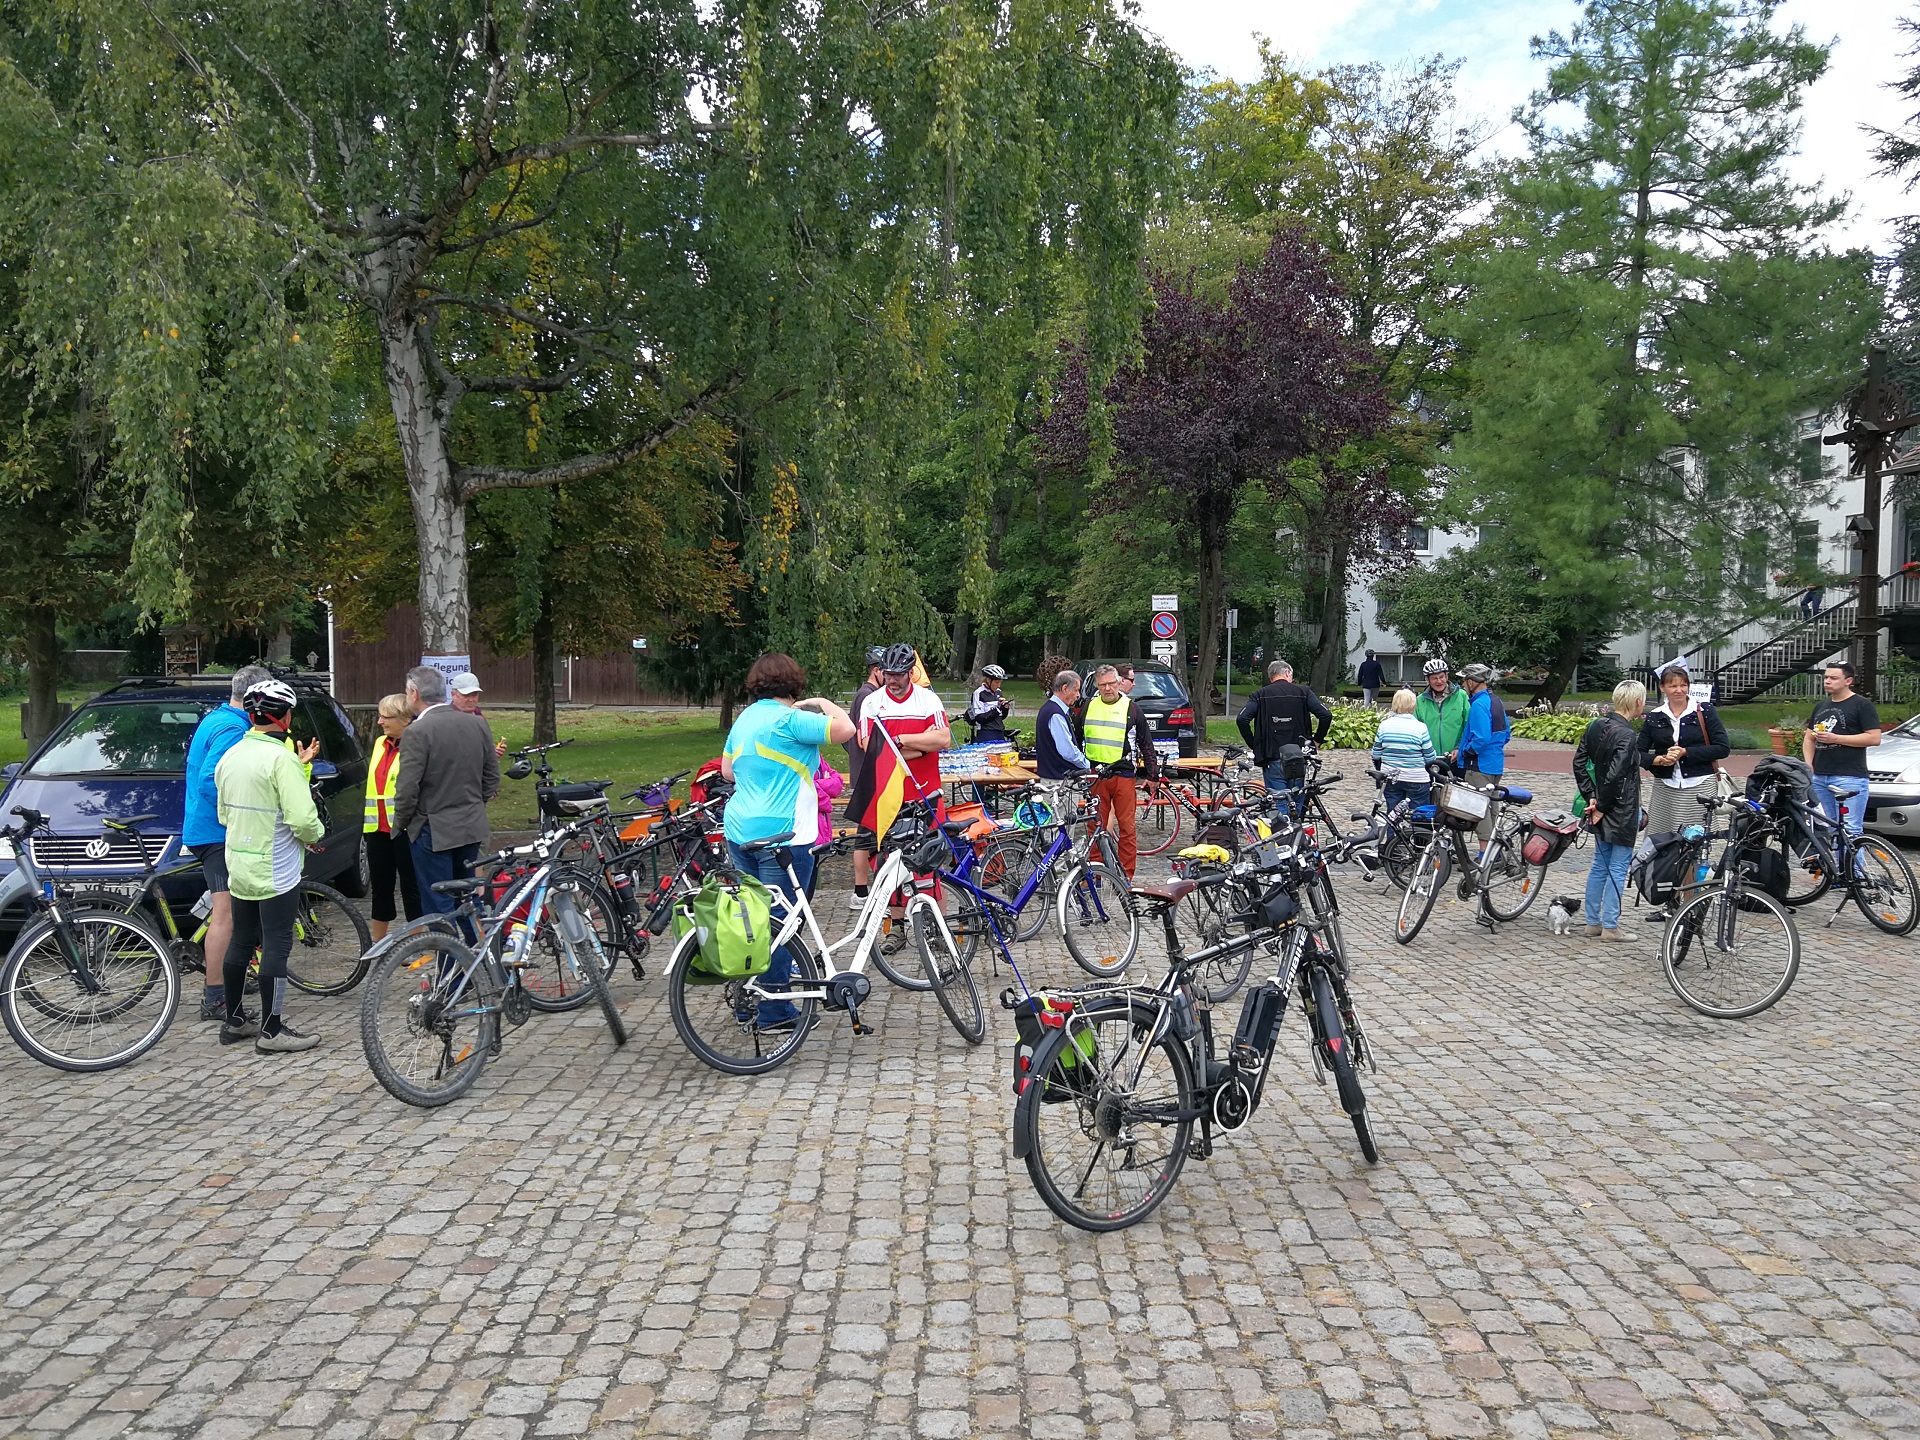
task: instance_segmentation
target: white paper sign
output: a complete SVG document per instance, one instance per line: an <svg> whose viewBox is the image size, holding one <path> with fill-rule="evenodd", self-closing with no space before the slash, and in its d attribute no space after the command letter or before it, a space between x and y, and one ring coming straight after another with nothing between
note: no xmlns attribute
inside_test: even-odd
<svg viewBox="0 0 1920 1440"><path fill-rule="evenodd" d="M1178 595L1164 594L1152 595L1150 608L1155 611L1178 611Z"/></svg>

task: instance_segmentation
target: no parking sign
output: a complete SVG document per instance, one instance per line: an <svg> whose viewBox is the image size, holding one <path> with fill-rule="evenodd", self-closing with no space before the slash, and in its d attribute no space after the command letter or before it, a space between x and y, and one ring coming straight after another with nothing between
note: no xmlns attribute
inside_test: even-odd
<svg viewBox="0 0 1920 1440"><path fill-rule="evenodd" d="M1162 611L1153 615L1150 626L1153 637L1160 640L1172 640L1177 633L1178 617L1174 613Z"/></svg>

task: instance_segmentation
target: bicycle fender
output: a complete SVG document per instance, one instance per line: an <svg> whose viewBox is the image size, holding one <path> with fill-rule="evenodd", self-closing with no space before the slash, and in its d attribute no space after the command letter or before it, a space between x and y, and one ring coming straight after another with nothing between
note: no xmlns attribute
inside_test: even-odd
<svg viewBox="0 0 1920 1440"><path fill-rule="evenodd" d="M369 966L400 942L428 930L436 930L464 943L465 938L450 916L438 913L391 925L386 935L369 948L365 955Z"/></svg>

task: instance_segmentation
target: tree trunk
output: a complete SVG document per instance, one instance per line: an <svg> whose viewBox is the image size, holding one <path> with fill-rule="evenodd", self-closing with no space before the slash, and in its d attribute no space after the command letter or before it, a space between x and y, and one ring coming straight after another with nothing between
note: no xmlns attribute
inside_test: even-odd
<svg viewBox="0 0 1920 1440"><path fill-rule="evenodd" d="M977 672L986 665L998 662L1001 637L997 629L983 626L975 640L972 669Z"/></svg>
<svg viewBox="0 0 1920 1440"><path fill-rule="evenodd" d="M1215 677L1224 604L1224 544L1226 516L1202 519L1201 530L1202 545L1196 574L1197 590L1195 610L1190 618L1189 645L1194 647L1198 662L1193 679L1194 701L1198 718L1213 713L1211 695L1216 685Z"/></svg>
<svg viewBox="0 0 1920 1440"><path fill-rule="evenodd" d="M962 610L956 616L953 633L953 641L947 671L948 678L957 680L965 678L968 672L966 668L971 648L971 618Z"/></svg>
<svg viewBox="0 0 1920 1440"><path fill-rule="evenodd" d="M551 600L544 593L531 630L531 647L533 674L533 744L550 744L557 739L556 697L555 693L556 645Z"/></svg>
<svg viewBox="0 0 1920 1440"><path fill-rule="evenodd" d="M730 685L722 686L718 699L719 705L720 729L723 735L730 732L741 694Z"/></svg>
<svg viewBox="0 0 1920 1440"><path fill-rule="evenodd" d="M58 690L63 668L63 657L57 633L55 611L48 607L33 607L27 611L24 648L28 671L28 692L23 714L28 749L33 749L50 734L58 719Z"/></svg>
<svg viewBox="0 0 1920 1440"><path fill-rule="evenodd" d="M1584 628L1568 634L1554 658L1540 693L1542 699L1549 705L1557 705L1576 669L1587 642L1588 633Z"/></svg>
<svg viewBox="0 0 1920 1440"><path fill-rule="evenodd" d="M1336 541L1325 555L1324 568L1318 575L1318 632L1309 664L1309 683L1316 693L1329 694L1343 681L1345 671L1347 606L1346 583L1349 552L1344 541Z"/></svg>
<svg viewBox="0 0 1920 1440"><path fill-rule="evenodd" d="M430 382L425 352L411 316L397 311L379 316L384 373L414 514L419 562L418 603L425 654L467 656L469 608L465 507L455 489L444 424L444 409Z"/></svg>

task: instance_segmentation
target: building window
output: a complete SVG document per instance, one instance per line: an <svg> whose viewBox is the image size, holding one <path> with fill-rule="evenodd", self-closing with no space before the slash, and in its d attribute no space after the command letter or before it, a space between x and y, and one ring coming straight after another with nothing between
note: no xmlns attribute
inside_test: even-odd
<svg viewBox="0 0 1920 1440"><path fill-rule="evenodd" d="M1764 529L1752 529L1742 539L1740 545L1740 573L1742 585L1751 590L1765 590L1768 581L1767 560L1769 533Z"/></svg>
<svg viewBox="0 0 1920 1440"><path fill-rule="evenodd" d="M1381 549L1386 550L1400 550L1421 554L1430 553L1430 527L1417 523L1399 527L1383 527L1381 535Z"/></svg>
<svg viewBox="0 0 1920 1440"><path fill-rule="evenodd" d="M1819 552L1820 538L1818 522L1811 520L1795 521L1793 528L1793 561L1795 573L1802 576L1811 576L1820 569Z"/></svg>

